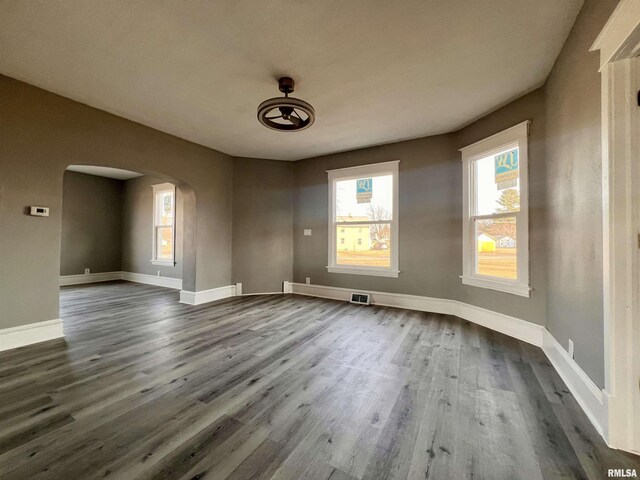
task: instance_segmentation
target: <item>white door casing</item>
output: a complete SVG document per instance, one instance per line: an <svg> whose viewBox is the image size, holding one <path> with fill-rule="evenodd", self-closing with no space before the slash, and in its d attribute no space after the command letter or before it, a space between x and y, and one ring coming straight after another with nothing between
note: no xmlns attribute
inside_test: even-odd
<svg viewBox="0 0 640 480"><path fill-rule="evenodd" d="M603 217L603 288L604 310L605 384L604 391L608 406L608 428L603 434L611 447L640 453L640 410L639 379L640 299L640 253L638 239L640 231L640 172L637 91L638 77L637 56L640 51L640 0L621 0L591 49L600 51L600 70L602 78L602 195Z"/></svg>

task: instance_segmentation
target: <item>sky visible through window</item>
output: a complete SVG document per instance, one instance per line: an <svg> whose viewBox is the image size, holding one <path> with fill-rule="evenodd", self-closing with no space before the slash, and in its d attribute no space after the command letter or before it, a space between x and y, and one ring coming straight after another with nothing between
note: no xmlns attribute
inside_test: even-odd
<svg viewBox="0 0 640 480"><path fill-rule="evenodd" d="M492 155L476 161L477 199L477 215L486 215L500 212L499 208L501 207L498 202L504 190L498 190L498 186L495 180L495 155ZM514 188L519 192L519 177Z"/></svg>
<svg viewBox="0 0 640 480"><path fill-rule="evenodd" d="M348 216L369 218L371 209L379 210L382 209L388 213L388 217L383 219L391 219L393 208L393 178L391 174L382 176L372 177L372 197L370 203L357 203L356 191L357 179L338 181L336 183L336 217L344 217Z"/></svg>

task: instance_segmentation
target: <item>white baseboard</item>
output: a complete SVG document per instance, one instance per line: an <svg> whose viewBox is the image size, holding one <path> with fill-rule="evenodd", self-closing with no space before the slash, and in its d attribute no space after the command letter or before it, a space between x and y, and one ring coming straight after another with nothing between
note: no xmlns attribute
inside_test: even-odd
<svg viewBox="0 0 640 480"><path fill-rule="evenodd" d="M201 291L194 292L181 290L180 293L180 303L191 305L198 305L236 296L236 285L230 285Z"/></svg>
<svg viewBox="0 0 640 480"><path fill-rule="evenodd" d="M128 272L122 272L122 280L145 284L158 286L180 290L182 289L182 279L167 277L161 277L153 275L144 274Z"/></svg>
<svg viewBox="0 0 640 480"><path fill-rule="evenodd" d="M453 315L526 342L539 347L543 346L545 332L547 332L546 328L540 325L511 316L461 302L455 300Z"/></svg>
<svg viewBox="0 0 640 480"><path fill-rule="evenodd" d="M297 283L291 283L292 293L348 301L352 292L370 293L371 304L453 315L521 340L541 348L591 422L606 441L607 436L608 414L607 397L568 354L545 327L520 319L458 301L410 295L367 291Z"/></svg>
<svg viewBox="0 0 640 480"><path fill-rule="evenodd" d="M158 286L174 289L181 290L182 286L182 279L167 277L160 277L153 275L119 271L109 272L60 276L60 286L65 286L94 283L118 280L124 280L133 282Z"/></svg>
<svg viewBox="0 0 640 480"><path fill-rule="evenodd" d="M114 271L112 272L105 272L85 274L70 275L60 276L60 286L65 286L103 282L107 281L122 280L122 271Z"/></svg>
<svg viewBox="0 0 640 480"><path fill-rule="evenodd" d="M403 294L369 291L296 283L292 283L292 293L348 301L352 292L370 293L371 303L375 305L386 306L436 313L454 315L542 348L545 328L539 325L513 317L454 300Z"/></svg>
<svg viewBox="0 0 640 480"><path fill-rule="evenodd" d="M607 426L608 422L608 399L604 392L594 383L549 331L545 329L544 342L542 348L551 363L571 392L574 397L593 425L604 438L608 438Z"/></svg>
<svg viewBox="0 0 640 480"><path fill-rule="evenodd" d="M270 295L283 295L283 292L255 292L253 293L245 293L235 296L244 296L246 297L251 296Z"/></svg>
<svg viewBox="0 0 640 480"><path fill-rule="evenodd" d="M62 337L64 337L62 319L55 319L46 321L8 328L0 330L0 351L7 350Z"/></svg>

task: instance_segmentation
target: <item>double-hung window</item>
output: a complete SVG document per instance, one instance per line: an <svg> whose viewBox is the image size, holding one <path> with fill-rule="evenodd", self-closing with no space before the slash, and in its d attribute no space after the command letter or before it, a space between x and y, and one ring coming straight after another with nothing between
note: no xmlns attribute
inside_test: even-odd
<svg viewBox="0 0 640 480"><path fill-rule="evenodd" d="M153 254L151 262L155 265L175 266L175 256L175 186L169 183L153 185Z"/></svg>
<svg viewBox="0 0 640 480"><path fill-rule="evenodd" d="M529 280L528 207L528 120L488 138L461 149L463 165L463 284L491 289L528 297L530 293Z"/></svg>
<svg viewBox="0 0 640 480"><path fill-rule="evenodd" d="M329 231L328 272L341 273L394 277L398 275L398 161L375 164L328 171L329 191Z"/></svg>

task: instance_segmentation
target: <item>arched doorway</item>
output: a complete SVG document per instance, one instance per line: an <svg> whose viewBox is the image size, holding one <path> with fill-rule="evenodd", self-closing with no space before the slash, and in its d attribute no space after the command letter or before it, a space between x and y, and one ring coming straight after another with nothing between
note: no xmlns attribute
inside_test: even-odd
<svg viewBox="0 0 640 480"><path fill-rule="evenodd" d="M196 274L196 215L195 194L192 188L183 181L159 172L142 169L128 170L102 166L73 164L63 172L60 265L61 285L73 285L114 280L126 280L177 289L194 290Z"/></svg>

